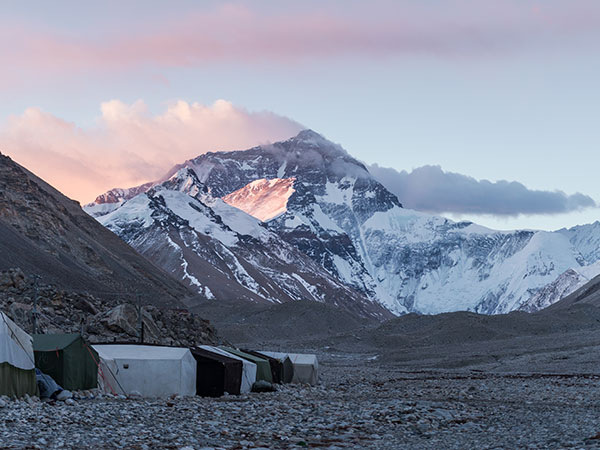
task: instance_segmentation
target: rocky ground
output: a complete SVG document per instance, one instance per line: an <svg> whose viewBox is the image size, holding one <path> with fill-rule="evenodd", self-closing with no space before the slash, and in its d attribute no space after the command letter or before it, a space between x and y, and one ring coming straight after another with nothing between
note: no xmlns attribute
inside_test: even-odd
<svg viewBox="0 0 600 450"><path fill-rule="evenodd" d="M465 370L449 372L420 371L409 372L392 365L381 364L362 355L337 355L321 353L321 383L317 387L286 385L277 392L223 397L218 399L190 398L143 400L108 398L82 398L68 403L42 403L33 399L29 401L0 401L0 448L173 448L219 448L232 449L255 448L371 448L391 449L538 448L600 448L600 376L483 373Z"/></svg>
<svg viewBox="0 0 600 450"><path fill-rule="evenodd" d="M85 292L61 289L34 279L18 268L0 271L0 310L4 312L29 334L33 333L33 299L37 297L37 333L81 333L90 342L138 342L140 329L139 312L141 310L144 333L144 342L174 345L190 346L222 342L213 326L198 315L182 309L173 309L159 308L153 305L143 305L138 311L135 295L122 295L104 298Z"/></svg>

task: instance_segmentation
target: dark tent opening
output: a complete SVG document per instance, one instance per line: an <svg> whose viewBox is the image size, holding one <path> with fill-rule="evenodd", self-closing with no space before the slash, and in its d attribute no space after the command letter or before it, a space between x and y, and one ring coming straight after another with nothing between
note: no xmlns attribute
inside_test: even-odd
<svg viewBox="0 0 600 450"><path fill-rule="evenodd" d="M225 392L235 395L239 395L242 378L242 361L231 358L197 347L192 347L190 350L197 363L196 387L198 396L217 397L224 395Z"/></svg>
<svg viewBox="0 0 600 450"><path fill-rule="evenodd" d="M256 351L246 350L242 350L245 352L261 358L267 359L270 363L273 380L274 383L291 383L293 376L293 370L294 372L293 364L290 358L286 356L285 358L275 358Z"/></svg>
<svg viewBox="0 0 600 450"><path fill-rule="evenodd" d="M33 343L35 362L36 367L56 381L63 388L69 390L82 390L97 388L97 380L98 368L94 359L98 361L97 354L91 347L87 346L80 334L35 334L33 338Z"/></svg>

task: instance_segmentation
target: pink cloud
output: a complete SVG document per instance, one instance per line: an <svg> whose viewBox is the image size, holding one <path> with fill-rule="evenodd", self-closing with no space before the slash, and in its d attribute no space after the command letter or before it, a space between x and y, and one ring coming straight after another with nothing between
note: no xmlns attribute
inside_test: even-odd
<svg viewBox="0 0 600 450"><path fill-rule="evenodd" d="M296 63L335 57L354 56L370 58L391 57L408 54L423 54L447 56L483 55L542 47L553 48L578 38L593 35L592 42L597 42L600 26L600 3L588 0L575 0L566 2L493 1L452 0L445 2L399 2L328 3L318 8L295 6L266 11L241 4L231 4L179 16L167 15L163 21L149 21L141 25L132 17L125 17L120 27L109 26L78 32L0 21L0 39L11 44L0 46L0 60L8 63L3 66L16 78L23 72L31 74L72 74L80 72L126 70L150 66L157 68L201 66L208 63L231 62L253 64L272 62L279 64Z"/></svg>
<svg viewBox="0 0 600 450"><path fill-rule="evenodd" d="M208 151L243 149L259 144L287 138L297 133L302 127L296 122L269 112L252 112L239 108L224 100L219 100L209 106L181 101L170 104L162 114L152 116L142 100L128 105L116 99L101 104L102 115L93 129L84 129L36 108L29 108L21 115L11 117L0 131L0 151L7 154L70 197L83 202L91 201L99 194L113 187L126 187L159 178L174 165Z"/></svg>

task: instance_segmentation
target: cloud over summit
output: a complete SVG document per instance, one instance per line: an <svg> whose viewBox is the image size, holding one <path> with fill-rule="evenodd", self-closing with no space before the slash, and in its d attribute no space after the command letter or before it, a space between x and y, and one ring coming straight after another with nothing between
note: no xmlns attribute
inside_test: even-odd
<svg viewBox="0 0 600 450"><path fill-rule="evenodd" d="M162 114L152 115L143 101L127 104L117 99L101 103L101 115L93 128L83 128L34 107L26 109L23 114L10 117L0 128L0 150L44 179L72 198L84 202L93 200L98 194L115 187L126 187L157 179L177 163L209 151L244 149L252 146L289 138L302 129L301 125L287 118L267 111L253 112L237 107L225 100L218 100L212 105L190 103L180 100L168 106Z"/></svg>
<svg viewBox="0 0 600 450"><path fill-rule="evenodd" d="M513 216L537 214L556 214L577 211L598 206L590 196L579 193L569 195L561 191L531 190L519 182L502 180L495 182L480 180L457 173L445 172L438 166L423 166L410 172L380 167L376 164L369 166L369 171L385 186L398 197L405 207L431 213L484 214L500 216Z"/></svg>

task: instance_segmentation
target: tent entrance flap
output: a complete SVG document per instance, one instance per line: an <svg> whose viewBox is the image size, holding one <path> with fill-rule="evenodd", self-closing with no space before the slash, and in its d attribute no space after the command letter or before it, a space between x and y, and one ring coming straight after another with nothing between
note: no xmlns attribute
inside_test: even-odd
<svg viewBox="0 0 600 450"><path fill-rule="evenodd" d="M190 349L197 363L197 382L196 384L197 394L203 396L215 397L222 396L225 392L235 395L240 395L243 365L241 361L197 347Z"/></svg>

